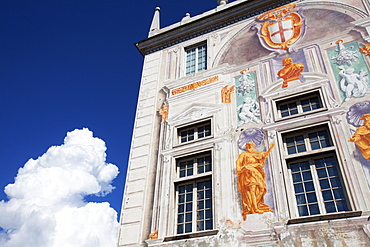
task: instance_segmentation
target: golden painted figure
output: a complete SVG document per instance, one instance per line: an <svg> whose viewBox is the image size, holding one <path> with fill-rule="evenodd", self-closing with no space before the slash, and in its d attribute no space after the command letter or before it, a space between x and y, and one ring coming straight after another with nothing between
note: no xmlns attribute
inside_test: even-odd
<svg viewBox="0 0 370 247"><path fill-rule="evenodd" d="M159 239L158 238L158 230L154 230L156 231L152 233L149 235L149 240Z"/></svg>
<svg viewBox="0 0 370 247"><path fill-rule="evenodd" d="M370 44L362 44L363 47L358 49L360 50L360 51L365 54L370 55Z"/></svg>
<svg viewBox="0 0 370 247"><path fill-rule="evenodd" d="M229 88L228 86L223 87L221 91L222 99L222 103L231 103L231 93L235 92L234 91L235 85L234 85Z"/></svg>
<svg viewBox="0 0 370 247"><path fill-rule="evenodd" d="M251 214L267 212L272 212L269 207L269 206L264 203L264 196L267 192L266 185L266 175L264 171L264 167L266 159L269 154L274 146L274 142L270 147L268 151L264 152L259 152L255 151L254 146L255 144L251 142L247 142L246 147L247 151L240 154L236 162L236 170L238 177L238 189L241 194L242 198L242 208L243 210L242 215L244 220L246 220L246 215Z"/></svg>
<svg viewBox="0 0 370 247"><path fill-rule="evenodd" d="M169 105L162 105L162 106L159 110L158 108L159 113L162 117L162 122L164 122L168 119L168 115Z"/></svg>
<svg viewBox="0 0 370 247"><path fill-rule="evenodd" d="M370 114L365 114L359 119L364 120L364 122L363 126L358 127L356 131L353 135L349 140L349 142L354 142L357 146L365 159L370 160Z"/></svg>
<svg viewBox="0 0 370 247"><path fill-rule="evenodd" d="M285 67L280 70L277 75L284 80L283 83L282 88L288 87L288 83L289 81L298 80L302 73L304 69L304 65L300 63L293 63L292 58L290 57L288 57L282 60L282 65Z"/></svg>

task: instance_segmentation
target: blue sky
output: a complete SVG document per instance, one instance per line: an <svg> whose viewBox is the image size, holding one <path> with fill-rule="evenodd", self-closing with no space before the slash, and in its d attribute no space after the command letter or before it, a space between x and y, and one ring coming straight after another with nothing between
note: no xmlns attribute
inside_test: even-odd
<svg viewBox="0 0 370 247"><path fill-rule="evenodd" d="M1 154L0 167L0 200L8 200L3 190L6 185L13 183L18 170L31 158L35 159L44 154L50 146L62 144L67 132L86 127L107 144L107 161L119 167L120 173L112 184L117 188L106 197L100 198L89 196L86 201L108 201L119 214L121 204L135 111L143 59L133 44L147 37L154 11L156 6L161 7L161 27L179 22L187 11L193 16L217 7L217 0L189 0L185 1L175 0L138 0L134 1L112 0L0 0L0 145Z"/></svg>

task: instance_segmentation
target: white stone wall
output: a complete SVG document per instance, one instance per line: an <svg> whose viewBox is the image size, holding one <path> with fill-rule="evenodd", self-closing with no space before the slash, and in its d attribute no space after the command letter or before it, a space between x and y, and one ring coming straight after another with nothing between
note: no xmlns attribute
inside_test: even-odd
<svg viewBox="0 0 370 247"><path fill-rule="evenodd" d="M348 23L348 28L328 35L320 33L315 41L306 36L297 46L306 60L307 70L303 74L306 79L305 84L298 81L290 82L288 88L281 90L282 79L276 78L277 56L266 51L257 43L246 44L242 42L257 42L249 32L255 18L247 19L145 56L141 85L122 210L118 246L314 246L370 246L370 227L368 219L370 212L370 190L359 160L355 158L356 150L354 144L347 142L355 128L347 123L346 112L355 102L370 101L370 94L344 102L335 75L330 65L331 59L326 51L336 47L335 42L341 38L345 43L370 41L368 12L369 1L349 1L298 1L298 7L306 8L311 19L307 20L307 28L316 29L315 25L320 25L320 20L312 19L315 12L309 10L323 9L351 17L354 21ZM319 219L302 223L288 223L293 217L294 192L289 184L286 157L283 153L282 135L286 131L319 124L328 124L335 143L335 150L351 210L357 214L328 219ZM176 234L176 203L175 178L176 158L208 149L212 152L213 166L212 172L213 192L214 230L211 235L177 240L171 240ZM266 150L271 143L276 144L268 159L269 191L274 212L248 215L245 222L241 215L241 202L235 170L235 161L242 151L238 149L237 141L242 131L251 128L258 128L264 133L265 139L258 151ZM256 91L261 113L261 123L250 122L238 127L236 95L232 94L232 103L221 103L221 90L225 85L233 86L243 69L256 75ZM291 97L311 90L318 90L323 99L324 109L317 113L282 121L277 118L276 101L284 97ZM208 70L185 77L185 47L206 41L208 50ZM211 137L185 144L178 144L177 128L211 118L212 132ZM174 95L171 91L216 76L218 80L206 85ZM233 53L235 44L261 50L261 56L248 61L248 50ZM170 105L168 119L162 123L157 111L163 103ZM158 230L158 239L147 240L154 230ZM364 56L365 62L370 65L369 56Z"/></svg>

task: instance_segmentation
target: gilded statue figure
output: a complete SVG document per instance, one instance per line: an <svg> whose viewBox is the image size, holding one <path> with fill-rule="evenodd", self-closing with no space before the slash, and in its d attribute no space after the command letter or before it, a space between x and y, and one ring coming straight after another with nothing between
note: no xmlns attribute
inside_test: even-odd
<svg viewBox="0 0 370 247"><path fill-rule="evenodd" d="M150 233L149 237L149 241L150 240L158 239L158 230L156 230L152 233Z"/></svg>
<svg viewBox="0 0 370 247"><path fill-rule="evenodd" d="M158 110L159 113L162 117L162 122L164 122L168 119L168 115L169 105L161 105L163 106L159 109Z"/></svg>
<svg viewBox="0 0 370 247"><path fill-rule="evenodd" d="M359 119L364 120L364 124L362 126L358 127L354 134L353 134L352 138L349 139L349 142L354 142L357 146L365 159L370 160L370 114L365 114Z"/></svg>
<svg viewBox="0 0 370 247"><path fill-rule="evenodd" d="M277 75L284 80L283 83L282 88L288 87L288 83L289 81L298 80L302 73L304 69L304 65L300 63L293 63L293 61L291 57L288 57L282 60L282 65L285 67L280 70Z"/></svg>
<svg viewBox="0 0 370 247"><path fill-rule="evenodd" d="M226 84L226 86L222 88L221 92L222 98L222 103L231 103L231 93L235 92L234 91L235 85L234 85L229 88Z"/></svg>
<svg viewBox="0 0 370 247"><path fill-rule="evenodd" d="M255 151L253 142L248 142L245 146L247 150L239 155L236 164L236 170L238 177L238 188L240 193L242 197L242 215L245 222L246 218L246 215L251 214L267 212L272 212L267 204L264 203L264 197L267 191L266 186L266 175L264 171L264 167L266 159L274 146L274 142L270 147L268 151L264 152L259 152Z"/></svg>

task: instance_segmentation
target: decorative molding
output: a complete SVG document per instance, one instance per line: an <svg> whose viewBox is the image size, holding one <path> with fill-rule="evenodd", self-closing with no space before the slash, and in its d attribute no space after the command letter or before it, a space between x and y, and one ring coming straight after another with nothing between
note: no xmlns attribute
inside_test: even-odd
<svg viewBox="0 0 370 247"><path fill-rule="evenodd" d="M170 29L166 29L153 36L143 40L135 44L140 53L144 56L149 54L172 46L185 41L225 27L227 26L263 13L267 11L296 0L255 0L253 1L246 1L242 3L228 6L216 12L193 21L190 19L188 23L181 25L177 24L177 26Z"/></svg>
<svg viewBox="0 0 370 247"><path fill-rule="evenodd" d="M195 82L188 85L186 85L176 89L174 89L171 91L171 95L174 95L188 91L196 89L196 88L210 84L219 80L219 77L217 76L213 76L213 77L205 79L201 81Z"/></svg>
<svg viewBox="0 0 370 247"><path fill-rule="evenodd" d="M177 123L186 123L197 120L205 118L210 117L215 113L221 109L221 107L217 105L197 105L193 104L189 109L182 113L173 117L168 119L169 125L173 125Z"/></svg>

